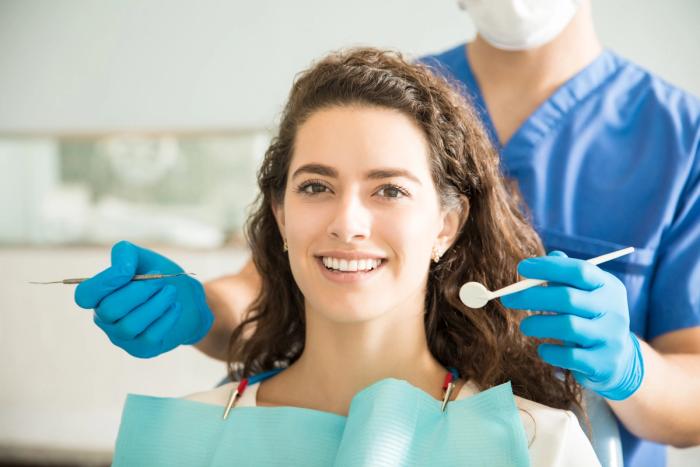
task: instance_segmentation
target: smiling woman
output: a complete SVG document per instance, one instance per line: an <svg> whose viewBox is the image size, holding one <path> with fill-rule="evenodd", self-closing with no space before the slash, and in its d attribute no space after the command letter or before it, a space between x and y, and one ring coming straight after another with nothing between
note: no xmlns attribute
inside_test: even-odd
<svg viewBox="0 0 700 467"><path fill-rule="evenodd" d="M398 54L371 49L355 49L328 56L296 79L282 118L279 134L270 145L258 174L260 194L245 231L261 281L261 292L231 338L229 366L232 383L182 400L129 396L116 449L115 465L184 463L217 465L236 460L252 465L279 463L294 465L598 465L592 449L570 409L580 407L580 389L569 373L558 374L538 358L535 342L517 330L523 315L493 301L477 313L464 307L457 296L460 284L476 280L495 290L517 280L516 266L523 258L544 253L539 239L521 212L517 195L508 191L500 172L498 158L471 107L448 84L424 66L409 63ZM236 404L224 422L220 417L232 391Z"/></svg>
<svg viewBox="0 0 700 467"><path fill-rule="evenodd" d="M467 211L468 201L464 197L463 206L442 212L430 172L427 142L419 126L401 111L355 104L332 107L315 112L298 129L290 170L294 175L287 185L284 200L273 207L282 236L288 240L291 272L305 299L307 321L314 319L315 313L323 313L326 322L370 319L384 316L383 322L388 326L406 323L405 316L422 316L423 306L421 298L426 284L432 248L443 252L453 240ZM380 260L379 267L369 272L355 272L359 260ZM330 326L321 335L338 343L335 332L350 337L347 329ZM310 178L310 168L320 169L318 160L324 162L323 176L314 170L316 178ZM368 306L367 297L372 297L372 306Z"/></svg>

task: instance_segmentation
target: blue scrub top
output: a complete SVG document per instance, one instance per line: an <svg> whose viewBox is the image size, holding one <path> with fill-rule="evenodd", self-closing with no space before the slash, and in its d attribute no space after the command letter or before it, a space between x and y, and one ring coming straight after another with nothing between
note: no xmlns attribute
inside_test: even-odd
<svg viewBox="0 0 700 467"><path fill-rule="evenodd" d="M628 246L635 246L635 253L601 266L623 281L627 289L632 332L648 341L669 332L700 325L700 100L609 51L604 51L598 58L563 85L529 117L505 145L501 147L470 65L464 43L441 54L420 59L445 75L466 85L464 91L478 110L492 139L500 149L504 175L516 179L532 215L532 220L548 251L556 249L578 258L589 258ZM620 424L625 467L665 466L666 451L663 446L636 438Z"/></svg>

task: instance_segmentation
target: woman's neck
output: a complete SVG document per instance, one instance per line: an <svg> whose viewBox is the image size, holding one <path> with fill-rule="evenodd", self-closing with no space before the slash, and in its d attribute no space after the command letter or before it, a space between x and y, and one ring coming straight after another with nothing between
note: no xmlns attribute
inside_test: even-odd
<svg viewBox="0 0 700 467"><path fill-rule="evenodd" d="M430 353L425 336L424 317L422 310L412 314L402 310L399 317L388 314L373 320L353 323L339 323L326 320L323 315L307 309L307 337L304 350L299 359L285 371L261 385L258 392L258 405L288 405L309 408L346 415L351 401L355 394L371 384L386 378L402 379L430 394L437 399L442 397L441 388L446 370Z"/></svg>

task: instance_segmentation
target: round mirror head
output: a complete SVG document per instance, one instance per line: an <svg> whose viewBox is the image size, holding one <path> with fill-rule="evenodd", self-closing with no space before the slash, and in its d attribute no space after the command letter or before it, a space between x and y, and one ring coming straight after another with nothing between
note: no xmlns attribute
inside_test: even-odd
<svg viewBox="0 0 700 467"><path fill-rule="evenodd" d="M490 300L490 291L484 287L481 283L475 282L469 282L460 287L459 296L460 300L468 307L476 309L481 308Z"/></svg>

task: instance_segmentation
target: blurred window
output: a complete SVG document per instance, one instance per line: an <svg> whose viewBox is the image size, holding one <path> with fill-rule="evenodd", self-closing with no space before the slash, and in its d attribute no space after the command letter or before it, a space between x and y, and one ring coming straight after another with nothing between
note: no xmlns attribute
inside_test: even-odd
<svg viewBox="0 0 700 467"><path fill-rule="evenodd" d="M242 227L257 193L256 172L272 136L268 130L252 130L229 133L180 135L114 135L89 137L0 137L0 245L106 245L121 239L198 248L210 248L243 244Z"/></svg>

